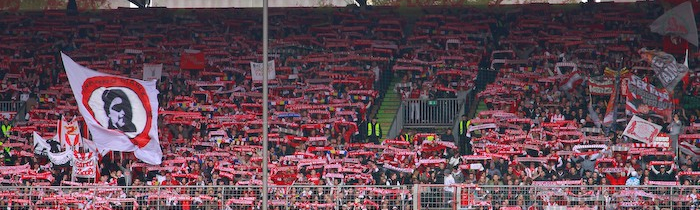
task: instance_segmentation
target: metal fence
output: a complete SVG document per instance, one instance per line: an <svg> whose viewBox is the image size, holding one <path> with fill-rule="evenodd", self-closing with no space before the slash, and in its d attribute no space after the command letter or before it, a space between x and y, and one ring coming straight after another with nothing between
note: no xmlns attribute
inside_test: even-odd
<svg viewBox="0 0 700 210"><path fill-rule="evenodd" d="M229 209L238 210L261 209L262 186L233 186L162 186L120 187L108 186L52 187L48 186L4 187L0 188L0 208L5 209L140 209ZM412 195L410 186L282 186L270 186L268 196L270 209L289 210L312 209L390 209L407 210L412 209Z"/></svg>
<svg viewBox="0 0 700 210"><path fill-rule="evenodd" d="M20 108L24 102L20 101L0 101L0 112L17 112Z"/></svg>
<svg viewBox="0 0 700 210"><path fill-rule="evenodd" d="M486 186L464 185L447 187L443 185L421 185L417 187L418 203L418 209L453 209L526 210L532 209L541 210L585 210L670 209L700 209L700 186L637 186L633 187L627 186L558 186L556 182L552 182L550 186Z"/></svg>
<svg viewBox="0 0 700 210"><path fill-rule="evenodd" d="M461 100L457 98L453 98L449 99L436 99L432 100L410 99L405 99L404 102L407 105L403 112L404 116L404 127L427 127L440 126L449 127L453 125L463 103L464 99Z"/></svg>
<svg viewBox="0 0 700 210"><path fill-rule="evenodd" d="M513 210L560 210L657 209L698 209L700 190L700 186L557 186L555 182L548 186L485 186L463 185L362 186L270 186L268 195L270 209L290 210L317 209L418 210L478 209ZM261 186L237 186L154 186L126 187L104 186L56 187L46 186L0 187L0 208L5 209L234 209L260 209L262 197Z"/></svg>

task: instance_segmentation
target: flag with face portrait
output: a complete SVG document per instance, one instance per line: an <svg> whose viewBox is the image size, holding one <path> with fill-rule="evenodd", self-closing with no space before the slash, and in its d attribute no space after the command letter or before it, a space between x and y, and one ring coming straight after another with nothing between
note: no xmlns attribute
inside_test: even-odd
<svg viewBox="0 0 700 210"><path fill-rule="evenodd" d="M135 156L147 164L161 164L162 154L158 138L157 121L158 108L156 80L145 81L106 74L89 69L78 64L66 55L62 54L63 63L80 112L84 119L92 136L96 147L101 150L121 151L134 152Z"/></svg>

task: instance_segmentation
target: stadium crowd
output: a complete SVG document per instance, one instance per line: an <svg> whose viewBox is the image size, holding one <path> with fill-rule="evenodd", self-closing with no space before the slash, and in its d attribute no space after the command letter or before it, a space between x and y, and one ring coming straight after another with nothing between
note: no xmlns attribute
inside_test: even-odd
<svg viewBox="0 0 700 210"><path fill-rule="evenodd" d="M3 101L26 101L26 115L7 117L2 124L2 184L10 186L203 186L199 188L156 191L152 188L77 192L68 196L45 189L40 204L31 201L37 197L3 192L0 206L13 205L28 209L35 205L55 206L67 203L115 208L147 208L159 203L176 209L209 208L249 209L258 204L261 172L261 149L269 150L271 184L308 186L303 188L275 188L269 196L275 207L288 206L298 209L410 209L413 197L405 186L416 184L448 185L421 191L421 202L436 206L453 205L457 184L468 186L508 185L517 186L544 185L696 185L700 179L695 136L678 137L700 129L697 109L683 109L676 100L671 120L653 115L639 115L665 127L657 142L641 143L621 135L628 118L620 112L610 130L603 123L611 94L591 91L589 83L617 74L634 75L654 84L655 75L637 51L641 48L660 49L662 37L647 30L649 22L664 12L654 3L584 5L572 10L536 4L500 13L471 9L430 8L416 23L401 19L393 8L338 8L327 14L310 9L273 10L270 19L271 44L277 77L270 81L270 104L262 104L261 84L250 75L251 62L261 62L260 12L252 10L176 10L162 9L136 10L122 9L68 16L60 11L6 13L1 15L0 73ZM163 75L159 80L159 133L165 162L158 167L138 162L131 154L112 152L100 158L93 178L76 177L70 163L53 164L50 156L66 150L64 143L53 140L59 120L78 121L84 137L89 140L60 61L59 50L66 53L85 67L112 74L142 79L142 64L163 63ZM463 116L459 129L421 133L408 129L395 139L385 139L381 131L391 125L378 125L371 116L386 90L399 92L403 97L421 99L455 97L458 91L479 91L475 98L489 108L478 111L473 119ZM594 191L584 187L567 191L568 201L581 206L616 203L622 209L673 201L688 207L695 205L697 193L686 193L677 200L634 194L593 201L593 197L612 194L611 190ZM471 205L493 208L569 205L525 190L478 191ZM693 72L673 91L672 96L696 97L700 78ZM262 106L270 106L270 148L261 148ZM34 132L48 139L49 151L36 151ZM474 87L475 76L495 76L495 82L484 87ZM99 154L85 141L81 141L80 152ZM637 202L626 202L625 196L644 197ZM378 187L340 188L349 185L374 185ZM102 195L103 199L79 197L92 194ZM672 144L667 140L674 138L688 144ZM394 87L387 87L393 77L399 83ZM425 114L411 113L412 118L425 118ZM627 73L614 71L625 67L631 70ZM693 55L689 66L698 66ZM493 66L496 70L478 71ZM680 148L679 156L671 148ZM576 81L575 76L589 81Z"/></svg>

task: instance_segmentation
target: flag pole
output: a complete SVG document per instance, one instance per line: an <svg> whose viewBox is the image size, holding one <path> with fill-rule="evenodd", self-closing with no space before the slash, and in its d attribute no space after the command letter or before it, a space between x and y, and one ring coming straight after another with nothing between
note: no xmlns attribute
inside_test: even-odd
<svg viewBox="0 0 700 210"><path fill-rule="evenodd" d="M269 103L268 102L268 67L269 69L268 62L268 0L263 0L263 39L262 37L263 45L263 59L262 86L263 97L262 106L263 110L262 119L262 133L263 137L262 142L262 192L262 209L268 209L268 166L268 119L269 117L268 108Z"/></svg>
<svg viewBox="0 0 700 210"><path fill-rule="evenodd" d="M676 162L675 163L680 166L679 148L680 144L679 138L676 138L675 143L676 147L672 149L674 149L674 153ZM689 68L689 50L690 44L687 44L686 47L685 57L684 64L682 64L686 66L686 68ZM678 104L676 104L676 110L682 109L682 107L680 103ZM672 111L671 121L673 121L673 113ZM674 143L675 142L671 142L672 146ZM674 141L672 138L671 141ZM674 90L669 90L672 91Z"/></svg>

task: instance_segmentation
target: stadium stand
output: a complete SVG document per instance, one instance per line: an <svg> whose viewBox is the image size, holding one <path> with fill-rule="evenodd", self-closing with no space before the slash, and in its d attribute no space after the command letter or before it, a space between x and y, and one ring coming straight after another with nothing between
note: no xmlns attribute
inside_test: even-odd
<svg viewBox="0 0 700 210"><path fill-rule="evenodd" d="M631 94L625 85L619 90L613 87L619 74L622 85L638 80L658 84L638 48L662 49L662 37L647 31L649 23L663 13L652 2L629 4L582 4L569 9L545 4L534 4L507 11L468 8L427 8L415 23L402 19L394 8L335 8L331 10L303 9L272 10L270 15L271 59L275 60L276 78L270 81L270 104L262 104L260 82L252 80L250 63L262 61L260 12L244 9L209 9L175 10L156 8L145 10L117 9L66 17L64 10L0 14L2 101L24 103L25 107L3 110L1 183L5 186L238 186L226 193L210 187L158 192L104 188L112 194L101 191L79 191L69 196L46 189L36 196L0 192L0 207L13 205L28 209L61 205L64 200L79 208L149 209L160 204L179 209L253 209L261 195L245 186L260 185L261 149L269 149L271 183L278 185L323 186L316 191L306 187L298 191L278 188L270 196L277 208L304 209L411 209L415 201L423 209L455 207L453 183L476 192L462 200L477 209L539 209L553 205L571 205L585 209L599 204L631 209L669 203L678 206L697 205L697 192L618 192L609 200L598 198L616 193L612 188L596 192L584 186L605 185L656 185L660 187L698 184L699 164L698 74L693 70L669 95L683 100L662 101L670 105L669 109L637 110L644 119L663 126L660 136L643 143L621 135L628 121L625 99L611 100L612 93ZM130 153L111 152L100 158L94 172L84 172L93 177L77 176L68 159L86 159L80 155L99 156L79 115L58 53L62 51L84 66L102 72L134 78L143 78L143 64L163 64L163 74L159 81L159 135L165 161L159 167L138 162ZM449 133L404 131L397 139L380 139L378 143L369 142L367 121L374 116L384 96L393 92L405 99L456 98L458 92L476 91L468 127ZM77 123L85 139L75 143L58 142L53 138L62 119ZM558 195L568 199L555 199L556 195L531 194L516 187L499 190L491 185L528 186L573 185ZM262 106L270 106L270 148L261 148ZM414 196L402 185L435 184L448 187L428 188ZM418 123L441 111L404 113ZM66 145L83 145L74 157L65 157ZM494 77L495 82L478 89L479 78ZM355 191L338 188L349 185L376 185ZM105 199L88 203L86 195L97 195ZM35 131L47 141L32 144ZM681 199L652 199L660 196L681 195ZM607 120L606 109L620 113ZM698 66L695 53L689 62L691 67ZM643 197L635 202L625 202L626 197ZM670 145L674 137L680 139L679 145ZM470 144L459 144L457 139L468 139Z"/></svg>

